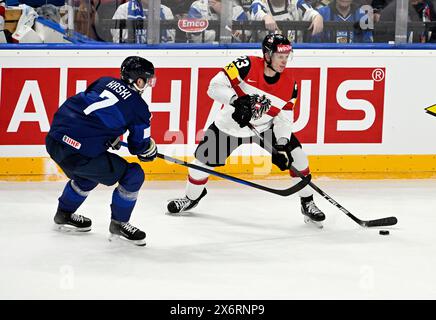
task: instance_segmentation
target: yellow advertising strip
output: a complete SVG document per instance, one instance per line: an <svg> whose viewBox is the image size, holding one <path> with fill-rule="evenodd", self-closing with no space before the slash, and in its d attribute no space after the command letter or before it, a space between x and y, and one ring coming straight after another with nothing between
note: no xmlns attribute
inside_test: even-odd
<svg viewBox="0 0 436 320"><path fill-rule="evenodd" d="M328 177L342 179L396 179L419 178L436 178L436 155L358 155L332 156L309 156L311 170L314 177ZM34 158L0 158L0 181L49 181L64 180L65 176L50 158L36 157ZM221 172L247 179L286 178L288 174L280 171L271 164L269 157L257 156L259 157L232 157L227 160L227 166L217 169ZM182 166L158 159L151 163L140 163L145 173L147 180L186 180L187 168ZM137 157L127 157L127 161L138 162ZM193 157L185 157L180 159L191 161Z"/></svg>

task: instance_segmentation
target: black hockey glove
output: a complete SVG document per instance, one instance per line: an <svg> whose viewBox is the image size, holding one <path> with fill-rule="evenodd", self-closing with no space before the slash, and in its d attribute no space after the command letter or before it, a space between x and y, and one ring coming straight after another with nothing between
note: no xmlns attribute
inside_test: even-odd
<svg viewBox="0 0 436 320"><path fill-rule="evenodd" d="M250 120L251 120L253 113L252 108L254 100L254 96L247 95L243 95L245 96L238 97L232 104L235 109L235 110L232 115L232 117L239 125L242 128L248 125Z"/></svg>
<svg viewBox="0 0 436 320"><path fill-rule="evenodd" d="M115 150L119 150L121 147L121 142L120 137L115 138L117 139L109 140L106 144L107 147L112 149Z"/></svg>
<svg viewBox="0 0 436 320"><path fill-rule="evenodd" d="M237 98L232 104L235 108L235 112L232 114L232 118L239 124L241 128L247 126L250 120L257 120L261 118L264 114L268 112L271 107L271 101L265 95L261 96L255 94L250 95L245 95Z"/></svg>
<svg viewBox="0 0 436 320"><path fill-rule="evenodd" d="M286 144L282 144L284 143L274 145L274 147L277 151L277 153L273 153L272 156L272 162L279 167L281 171L283 171L290 168L290 166L293 162L293 158L291 154L292 148L290 143L289 140Z"/></svg>
<svg viewBox="0 0 436 320"><path fill-rule="evenodd" d="M154 140L151 137L149 146L147 150L141 154L137 155L140 161L144 162L148 162L152 161L156 158L157 154L157 147Z"/></svg>

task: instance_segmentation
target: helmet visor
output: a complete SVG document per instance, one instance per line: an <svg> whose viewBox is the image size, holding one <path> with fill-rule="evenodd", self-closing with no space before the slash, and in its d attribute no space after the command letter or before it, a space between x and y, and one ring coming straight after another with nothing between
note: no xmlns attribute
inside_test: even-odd
<svg viewBox="0 0 436 320"><path fill-rule="evenodd" d="M146 86L151 87L151 88L155 87L157 79L155 75L152 76L146 79Z"/></svg>

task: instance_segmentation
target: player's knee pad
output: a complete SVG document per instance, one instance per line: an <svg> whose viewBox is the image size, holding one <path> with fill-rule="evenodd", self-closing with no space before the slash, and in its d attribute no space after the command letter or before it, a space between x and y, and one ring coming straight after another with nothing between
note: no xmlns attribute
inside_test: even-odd
<svg viewBox="0 0 436 320"><path fill-rule="evenodd" d="M293 161L292 165L298 170L304 170L308 168L309 167L309 163L308 158L305 152L299 146L291 151L291 154L294 161Z"/></svg>
<svg viewBox="0 0 436 320"><path fill-rule="evenodd" d="M125 173L122 177L119 182L119 185L125 190L129 192L137 192L141 187L144 181L144 173L142 169L139 164L135 163L129 163L127 169Z"/></svg>

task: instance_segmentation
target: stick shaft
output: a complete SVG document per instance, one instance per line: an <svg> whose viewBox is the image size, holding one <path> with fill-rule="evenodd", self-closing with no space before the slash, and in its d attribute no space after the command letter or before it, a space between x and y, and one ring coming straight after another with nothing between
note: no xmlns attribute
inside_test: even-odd
<svg viewBox="0 0 436 320"><path fill-rule="evenodd" d="M264 191L282 196L288 196L295 193L299 191L303 188L310 182L311 176L308 179L300 181L299 183L287 189L282 190L278 189L274 189L269 187L252 182L222 173L200 166L177 159L163 154L157 153L157 157L165 160L171 162L187 167L191 168L217 176L224 179L228 180ZM121 145L127 147L127 143L121 141Z"/></svg>

